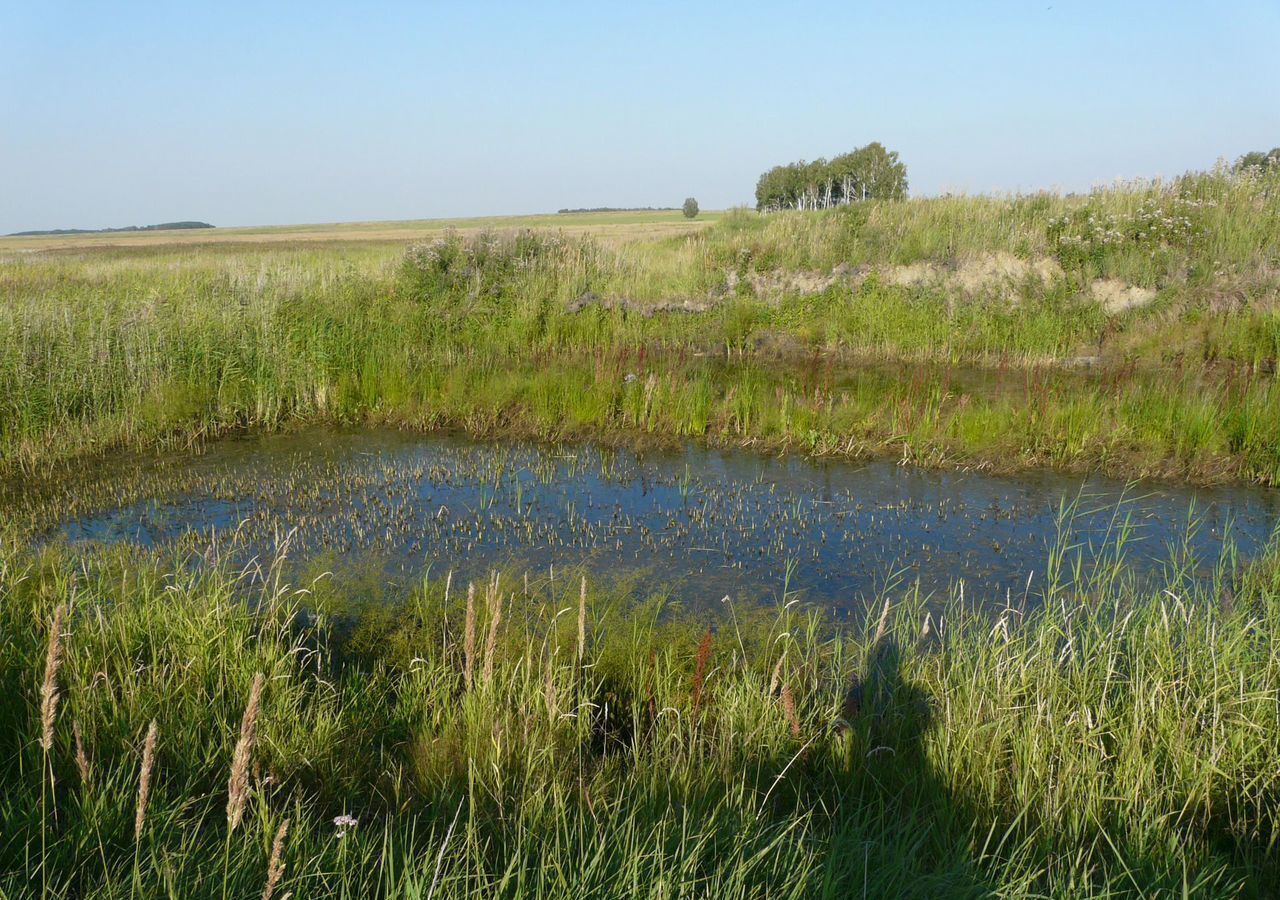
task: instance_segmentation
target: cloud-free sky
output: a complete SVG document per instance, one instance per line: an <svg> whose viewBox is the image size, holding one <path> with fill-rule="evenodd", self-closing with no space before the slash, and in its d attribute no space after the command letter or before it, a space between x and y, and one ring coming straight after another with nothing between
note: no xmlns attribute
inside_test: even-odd
<svg viewBox="0 0 1280 900"><path fill-rule="evenodd" d="M22 229L115 226L194 218L229 225L411 218L552 211L561 207L676 205L691 194L707 209L751 202L756 178L771 164L835 154L876 139L903 155L913 194L1086 188L1112 179L1175 174L1280 142L1280 2L1083 2L892 2L448 3L27 3L0 4L0 233Z"/></svg>

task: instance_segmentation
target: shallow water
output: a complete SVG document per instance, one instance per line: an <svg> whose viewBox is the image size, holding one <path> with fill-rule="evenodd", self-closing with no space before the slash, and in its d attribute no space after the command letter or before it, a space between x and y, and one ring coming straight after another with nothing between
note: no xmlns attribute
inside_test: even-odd
<svg viewBox="0 0 1280 900"><path fill-rule="evenodd" d="M1087 565L1129 525L1123 552L1132 572L1157 574L1172 560L1202 578L1213 570L1228 536L1242 559L1258 553L1280 519L1280 491L1246 487L1197 488L1075 477L1046 472L1005 476L925 470L885 462L819 461L690 447L681 451L635 453L584 446L550 447L388 431L327 429L216 442L198 454L112 458L56 483L6 485L0 507L45 539L185 546L209 559L270 558L287 540L291 560L319 557L335 570L373 567L389 580L417 578L428 564L436 575L450 569L465 579L500 565L540 573L583 565L597 577L634 579L642 591L662 589L689 600L778 600L784 592L840 610L855 610L888 584L914 584L939 596L963 583L970 598L1034 598L1044 590L1050 547L1064 540ZM1061 533L1063 507L1074 507L1067 535Z"/></svg>

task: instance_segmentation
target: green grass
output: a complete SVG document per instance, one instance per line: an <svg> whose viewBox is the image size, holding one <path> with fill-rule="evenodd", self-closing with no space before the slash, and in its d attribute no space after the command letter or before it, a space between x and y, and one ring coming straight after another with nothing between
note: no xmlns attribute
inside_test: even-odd
<svg viewBox="0 0 1280 900"><path fill-rule="evenodd" d="M274 834L289 820L278 896L794 896L1270 896L1275 888L1280 799L1280 587L1275 560L1195 588L1174 568L1163 586L1140 588L1127 579L1119 550L1092 573L1070 577L1070 554L1055 553L1056 587L1004 613L975 615L956 597L928 612L918 596L898 590L880 628L877 606L864 628L837 632L797 609L720 611L703 657L698 622L681 604L588 587L582 666L578 666L578 581L505 579L491 665L486 664L492 605L479 585L472 687L466 688L464 588L435 579L395 602L366 605L356 619L325 581L291 586L275 566L252 577L134 551L37 553L7 544L0 553L0 765L3 769L0 893L8 897L260 896ZM243 823L228 834L227 779L252 679L266 676ZM51 750L41 749L41 694L51 622L58 607L67 609ZM150 721L158 731L152 790L140 838L134 838L141 746ZM76 728L90 767L87 782L76 765ZM360 822L339 839L332 819L343 814Z"/></svg>
<svg viewBox="0 0 1280 900"><path fill-rule="evenodd" d="M326 580L290 585L282 564L243 573L132 549L36 548L7 532L0 545L0 897L262 896L274 836L288 819L278 897L347 896L1274 896L1280 804L1280 559L1192 583L1188 562L1155 587L1131 580L1118 547L1093 574L1073 570L1066 540L1051 554L1048 596L979 616L961 600L894 590L885 624L840 630L792 606L715 613L708 656L699 652L709 598L634 597L624 586L589 586L580 666L576 581L502 581L503 616L494 630L481 585L473 685L466 687L464 590L433 579L409 594L355 605ZM765 217L738 211L694 232L606 236L570 230L427 235L430 245L405 250L406 233L204 244L160 243L33 252L0 242L0 473L16 478L115 447L186 445L234 430L349 421L634 443L686 439L827 454L890 453L909 462L1008 469L1037 466L1280 483L1277 182L1219 172L1071 197L943 198ZM228 777L251 683L266 676L243 823L228 833ZM40 744L47 644L56 608L68 609L50 750ZM1091 294L1099 278L1151 290L1146 305L1111 313ZM157 726L153 783L140 837L134 834L144 736ZM844 708L855 675L862 685L857 712ZM360 821L340 839L332 820L343 814ZM79 774L76 729L90 769Z"/></svg>
<svg viewBox="0 0 1280 900"><path fill-rule="evenodd" d="M1274 376L1280 343L1280 225L1275 180L1216 173L1190 176L1168 185L1132 185L1079 197L949 198L867 204L829 212L760 216L738 210L695 232L624 240L551 230L447 232L412 248L393 242L169 244L0 255L0 467L11 473L95 449L187 441L232 429L328 420L366 420L548 435L682 437L840 453L891 451L924 461L1009 468L1042 464L1191 478L1278 481L1280 421ZM1091 294L1098 279L1151 291L1149 304L1111 313Z"/></svg>

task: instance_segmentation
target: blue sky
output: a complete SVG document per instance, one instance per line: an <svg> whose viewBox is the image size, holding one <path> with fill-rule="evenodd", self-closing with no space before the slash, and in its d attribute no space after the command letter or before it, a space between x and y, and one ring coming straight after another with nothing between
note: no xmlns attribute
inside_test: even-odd
<svg viewBox="0 0 1280 900"><path fill-rule="evenodd" d="M522 3L308 4L222 2L194 12L191 4L15 2L0 3L0 233L29 228L116 226L192 218L233 225L540 212L567 206L677 205L690 194L710 209L751 201L757 175L774 163L835 154L876 139L901 152L913 194L1083 188L1117 178L1175 174L1280 143L1280 2L1164 3L1129 2L749 3Z"/></svg>

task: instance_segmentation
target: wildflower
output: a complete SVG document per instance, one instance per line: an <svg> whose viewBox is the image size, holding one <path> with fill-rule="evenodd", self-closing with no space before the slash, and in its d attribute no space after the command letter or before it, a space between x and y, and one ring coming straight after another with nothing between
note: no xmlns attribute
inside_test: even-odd
<svg viewBox="0 0 1280 900"><path fill-rule="evenodd" d="M333 821L336 831L335 837L339 839L344 838L348 830L358 826L358 820L350 815L344 814L334 817Z"/></svg>

